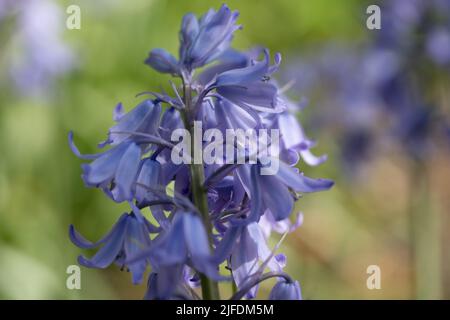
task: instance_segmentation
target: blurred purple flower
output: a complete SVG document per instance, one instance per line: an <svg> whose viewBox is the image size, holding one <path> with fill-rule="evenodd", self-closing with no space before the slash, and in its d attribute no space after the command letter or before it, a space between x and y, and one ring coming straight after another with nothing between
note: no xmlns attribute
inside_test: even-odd
<svg viewBox="0 0 450 320"><path fill-rule="evenodd" d="M62 34L65 29L65 22L62 10L57 4L50 0L25 0L21 1L14 1L12 5L6 6L7 12L2 14L8 14L13 12L17 16L15 24L15 29L12 40L13 47L10 65L10 73L14 83L24 96L46 96L54 83L56 78L73 68L75 59L72 49L62 40Z"/></svg>
<svg viewBox="0 0 450 320"><path fill-rule="evenodd" d="M147 249L151 243L148 233L156 233L158 229L145 220L139 220L133 213L129 214L126 213L121 216L116 224L108 234L98 241L93 243L82 237L71 224L69 231L71 241L80 248L85 249L91 249L102 246L96 254L92 258L88 259L81 255L79 256L78 261L81 265L91 268L105 268L114 263L122 267L126 267L131 271L134 284L141 283L147 266L151 261L147 258L128 264L125 263L128 258L135 256Z"/></svg>

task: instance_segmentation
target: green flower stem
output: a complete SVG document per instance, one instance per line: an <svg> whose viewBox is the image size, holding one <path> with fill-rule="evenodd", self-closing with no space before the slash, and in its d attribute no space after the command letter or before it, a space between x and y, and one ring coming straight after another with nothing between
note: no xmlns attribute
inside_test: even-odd
<svg viewBox="0 0 450 320"><path fill-rule="evenodd" d="M204 169L203 164L198 164L190 163L192 194L194 203L200 212L204 226L207 232L211 253L213 248L212 226L209 214L206 191L203 187L204 179ZM189 85L184 85L184 100L186 112L182 112L182 117L186 128L189 128L191 136L191 146L194 146L194 132L193 123L190 121L193 110L192 109L192 100L191 89ZM210 279L206 275L202 274L200 276L201 282L203 300L216 300L220 299L218 285L218 283Z"/></svg>

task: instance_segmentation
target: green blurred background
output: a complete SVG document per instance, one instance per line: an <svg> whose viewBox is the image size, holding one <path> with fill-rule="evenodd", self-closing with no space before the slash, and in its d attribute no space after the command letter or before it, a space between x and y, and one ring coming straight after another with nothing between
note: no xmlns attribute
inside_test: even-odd
<svg viewBox="0 0 450 320"><path fill-rule="evenodd" d="M149 50L156 47L163 47L176 54L178 44L178 34L181 18L188 11L201 14L211 7L218 8L223 1L190 0L186 1L142 0L134 1L57 1L63 10L72 3L81 7L81 30L66 30L63 20L64 39L75 52L75 68L60 77L46 97L25 96L14 89L7 77L7 60L0 60L0 145L2 152L0 159L0 299L141 299L145 291L145 285L133 286L127 273L116 267L100 270L81 268L81 290L67 290L66 285L66 268L75 263L80 250L69 242L68 226L71 222L89 239L97 239L107 232L126 207L113 203L98 190L86 189L81 179L80 161L71 153L67 143L67 132L74 129L77 146L85 153L95 152L97 142L102 141L112 123L112 108L121 101L128 110L141 100L134 95L141 92L166 87L168 78L158 74L143 64ZM396 299L413 297L408 237L408 199L411 191L407 168L410 162L400 153L374 159L367 171L363 183L351 184L342 177L334 152L338 147L332 135L321 135L315 154L328 153L329 161L319 167L302 169L311 176L332 178L337 183L331 191L304 196L296 207L305 214L304 225L286 239L280 250L288 256L287 271L301 283L304 299ZM245 28L236 34L234 46L242 50L260 44L283 54L284 62L289 62L291 52L300 52L329 41L358 41L367 35L364 2L355 0L277 1L247 1L227 1L230 8L241 11L239 21ZM443 151L427 163L431 201L425 211L437 211L443 231L449 224L450 192L450 171L447 152ZM441 237L441 248L429 248L439 251L442 280L441 297L450 298L448 270L450 266L449 238L445 231ZM382 273L381 290L368 290L366 286L368 265L379 265ZM267 296L269 286L264 286L260 297ZM0 53L7 49L0 43ZM313 100L307 108L315 108ZM307 116L301 122L308 123Z"/></svg>

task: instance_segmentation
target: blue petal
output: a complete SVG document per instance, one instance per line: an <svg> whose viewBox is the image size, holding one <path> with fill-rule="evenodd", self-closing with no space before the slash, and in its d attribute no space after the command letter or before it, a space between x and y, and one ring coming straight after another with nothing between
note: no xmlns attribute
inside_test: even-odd
<svg viewBox="0 0 450 320"><path fill-rule="evenodd" d="M251 200L251 207L250 214L244 219L235 219L230 222L235 226L242 225L246 225L252 222L258 221L263 212L262 204L263 200L262 188L258 180L259 178L259 167L256 165L252 165L249 169L249 165L241 165L237 170L238 176L241 182L244 189Z"/></svg>
<svg viewBox="0 0 450 320"><path fill-rule="evenodd" d="M243 68L247 65L248 61L248 55L235 50L230 48L221 55L219 59L220 63L211 66L206 69L198 76L197 80L200 84L205 85L209 83L218 75L226 71L239 68Z"/></svg>
<svg viewBox="0 0 450 320"><path fill-rule="evenodd" d="M241 27L234 24L239 14L237 11L231 12L229 8L225 5L222 5L218 12L211 10L209 11L202 17L200 21L198 34L189 49L187 55L185 62L194 68L200 67L214 60L227 50L232 39L233 33Z"/></svg>
<svg viewBox="0 0 450 320"><path fill-rule="evenodd" d="M130 216L127 226L126 235L124 245L125 257L132 257L136 256L146 250L147 250L150 245L150 240L145 223L141 223L134 217ZM146 259L142 259L128 265L133 277L133 284L137 284L142 282L142 278L146 268L147 264Z"/></svg>
<svg viewBox="0 0 450 320"><path fill-rule="evenodd" d="M172 133L175 129L182 128L184 127L179 111L172 107L165 111L162 117L161 122L159 133L161 137L162 138L168 141L171 141L171 137Z"/></svg>
<svg viewBox="0 0 450 320"><path fill-rule="evenodd" d="M269 64L269 54L267 50L264 50L264 60L256 63L250 66L243 68L227 71L219 75L216 80L216 86L241 86L247 84L251 82L261 81L268 72Z"/></svg>
<svg viewBox="0 0 450 320"><path fill-rule="evenodd" d="M85 182L88 186L97 186L104 183L110 181L114 177L116 170L125 151L128 149L129 143L123 143L112 149L111 149L104 153L98 158L91 163L82 165L83 171L83 178Z"/></svg>
<svg viewBox="0 0 450 320"><path fill-rule="evenodd" d="M184 231L183 215L187 213L181 212L177 212L177 215L175 215L172 226L167 234L163 235L163 237L159 240L157 244L155 242L155 255L158 259L158 263L163 266L177 264L186 262L188 252L187 251L187 246Z"/></svg>
<svg viewBox="0 0 450 320"><path fill-rule="evenodd" d="M80 234L76 231L73 225L69 225L69 236L72 242L73 243L77 246L84 249L90 249L94 248L99 245L99 242L95 243L93 243L90 241L86 239Z"/></svg>
<svg viewBox="0 0 450 320"><path fill-rule="evenodd" d="M229 257L238 237L239 237L242 231L242 227L235 227L233 226L228 229L220 242L216 247L214 257L214 261L218 264L219 264Z"/></svg>
<svg viewBox="0 0 450 320"><path fill-rule="evenodd" d="M210 256L210 251L208 239L207 234L202 221L197 215L189 213L181 213L183 221L183 230L186 244L187 248L192 256L194 263L196 263L197 259L203 259Z"/></svg>
<svg viewBox="0 0 450 320"><path fill-rule="evenodd" d="M118 103L114 109L113 112L113 120L117 122L119 122L125 114L124 110L123 105L122 103Z"/></svg>
<svg viewBox="0 0 450 320"><path fill-rule="evenodd" d="M70 239L74 244L80 248L85 249L91 249L97 247L101 244L110 240L112 236L114 236L122 221L122 220L126 219L127 215L128 214L123 214L119 219L117 223L115 224L111 230L111 231L98 241L94 243L84 238L80 233L76 231L75 227L72 225L69 226L69 235Z"/></svg>
<svg viewBox="0 0 450 320"><path fill-rule="evenodd" d="M99 157L105 153L93 154L81 154L75 144L73 140L73 131L69 131L68 136L69 148L70 146L71 150L78 158L85 159L89 160L98 158Z"/></svg>
<svg viewBox="0 0 450 320"><path fill-rule="evenodd" d="M263 212L262 207L262 187L258 180L259 176L259 169L257 165L253 165L251 169L251 192L249 195L252 201L250 214L247 219L250 221L258 221L260 216Z"/></svg>
<svg viewBox="0 0 450 320"><path fill-rule="evenodd" d="M182 275L183 265L178 265L165 267L154 272L149 276L148 290L146 294L145 299L170 299L175 291L177 287L180 283L182 279Z"/></svg>
<svg viewBox="0 0 450 320"><path fill-rule="evenodd" d="M285 254L280 253L280 254L275 255L275 259L277 263L280 267L280 268L284 268L286 266L287 262L287 258Z"/></svg>
<svg viewBox="0 0 450 320"><path fill-rule="evenodd" d="M221 96L242 107L247 107L261 112L274 113L279 113L285 110L276 104L276 97L278 89L273 84L260 82L262 83L251 84L245 87L221 87L217 88L217 91Z"/></svg>
<svg viewBox="0 0 450 320"><path fill-rule="evenodd" d="M270 293L269 298L271 300L302 300L301 291L300 287L298 282L296 281L292 283L288 283L285 279L281 279L283 280L278 281L273 288Z"/></svg>
<svg viewBox="0 0 450 320"><path fill-rule="evenodd" d="M161 108L160 104L155 104L150 100L145 100L128 113L121 117L120 121L110 129L109 136L111 143L115 145L120 143L130 137L132 132L142 132L150 134L154 134L158 130L159 119Z"/></svg>
<svg viewBox="0 0 450 320"><path fill-rule="evenodd" d="M160 179L161 167L160 163L147 157L143 162L139 175L136 182L137 182L135 197L138 202L141 206L145 205L149 201L151 201L156 199L155 195L150 192L143 186L152 187L156 187L160 185Z"/></svg>
<svg viewBox="0 0 450 320"><path fill-rule="evenodd" d="M286 148L289 149L293 148L299 145L307 139L303 131L303 130L295 116L291 114L286 111L279 115L278 120L278 127L280 131L281 138Z"/></svg>
<svg viewBox="0 0 450 320"><path fill-rule="evenodd" d="M192 44L197 36L199 31L199 26L198 21L195 15L190 12L183 17L182 22L180 33L180 60L185 61L187 58L187 53L188 49L192 46Z"/></svg>
<svg viewBox="0 0 450 320"><path fill-rule="evenodd" d="M288 217L292 211L293 207L294 201L293 197L286 186L274 175L261 175L259 178L259 182L261 187L263 200L266 208L270 209L276 221L282 220Z"/></svg>
<svg viewBox="0 0 450 320"><path fill-rule="evenodd" d="M301 192L314 192L326 190L330 189L334 183L332 180L324 179L315 179L309 178L297 172L292 168L281 162L277 176L284 184L291 187L296 191Z"/></svg>
<svg viewBox="0 0 450 320"><path fill-rule="evenodd" d="M152 50L149 55L149 56L145 61L146 64L150 66L157 71L162 73L179 74L179 69L178 62L175 57L163 49L158 48Z"/></svg>
<svg viewBox="0 0 450 320"><path fill-rule="evenodd" d="M112 192L115 201L120 202L132 199L132 188L134 185L138 170L141 156L141 151L140 147L133 143L131 143L123 155L116 171L115 178L115 186Z"/></svg>
<svg viewBox="0 0 450 320"><path fill-rule="evenodd" d="M300 151L300 155L305 162L306 163L311 166L316 166L326 161L327 159L327 155L316 156L313 154L312 154L310 150L303 150L305 151Z"/></svg>
<svg viewBox="0 0 450 320"><path fill-rule="evenodd" d="M123 248L123 244L125 236L128 219L128 215L126 215L121 217L115 227L113 232L107 242L105 242L102 248L90 259L88 259L83 256L79 256L78 261L81 265L92 268L105 268L115 261L120 252Z"/></svg>
<svg viewBox="0 0 450 320"><path fill-rule="evenodd" d="M223 171L219 172L221 173L214 176L211 175L217 171L212 172L205 181L205 186L210 187L208 186L221 187L226 187L234 183L232 181L228 179L227 180L228 175L233 171L240 165L238 164L225 164L219 169Z"/></svg>
<svg viewBox="0 0 450 320"><path fill-rule="evenodd" d="M284 162L288 164L293 166L297 164L299 162L300 158L299 152L296 151L292 149L281 149L280 152L279 159Z"/></svg>
<svg viewBox="0 0 450 320"><path fill-rule="evenodd" d="M261 121L259 117L249 113L246 110L246 108L242 108L226 100L224 100L216 105L215 110L217 115L215 116L219 119L222 119L227 125L225 129L253 129L260 125Z"/></svg>
<svg viewBox="0 0 450 320"><path fill-rule="evenodd" d="M267 245L266 239L264 236L260 226L256 223L252 223L247 226L247 231L248 235L257 246L258 259L263 262L267 262L267 267L274 271L281 271L282 269L281 265L278 262L274 256L272 256L272 252Z"/></svg>
<svg viewBox="0 0 450 320"><path fill-rule="evenodd" d="M166 216L163 210L164 210L162 206L153 206L151 209L151 213L162 229L167 230L170 228L170 222L168 218Z"/></svg>
<svg viewBox="0 0 450 320"><path fill-rule="evenodd" d="M239 240L235 246L231 256L231 265L233 278L236 284L239 289L248 281L250 276L256 271L258 258L257 254L258 250L257 245L249 235L246 229L241 235ZM248 297L254 297L257 289L257 287L253 287L249 292Z"/></svg>

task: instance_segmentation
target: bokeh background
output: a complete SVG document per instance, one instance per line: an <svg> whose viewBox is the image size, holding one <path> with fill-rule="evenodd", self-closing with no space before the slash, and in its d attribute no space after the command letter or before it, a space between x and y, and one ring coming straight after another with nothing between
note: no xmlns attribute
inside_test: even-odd
<svg viewBox="0 0 450 320"><path fill-rule="evenodd" d="M304 212L304 225L287 237L280 250L288 255L287 271L301 283L304 299L373 299L450 298L450 164L448 115L450 111L450 11L446 1L382 1L382 30L368 30L366 8L377 1L346 0L334 1L325 0L307 1L295 0L261 1L227 1L230 8L241 11L239 21L245 28L235 34L234 46L241 50L260 44L283 54L283 66L278 79L292 88L287 92L294 98L309 101L299 117L309 136L317 141L316 154L328 153L328 161L318 167L300 166L310 176L331 178L337 183L331 191L304 196L295 208ZM105 270L81 269L81 290L67 290L66 285L66 268L75 263L80 250L71 244L68 237L68 227L71 222L89 239L97 239L107 232L125 208L113 203L98 190L85 189L81 177L80 161L71 153L67 143L67 131L75 130L77 144L83 152L92 154L112 123L112 108L121 101L128 110L139 102L136 93L168 86L167 78L156 73L143 63L150 49L161 46L176 54L181 17L187 12L201 14L211 7L218 8L223 1L113 0L20 0L0 0L0 203L0 299L142 299L146 285L132 286L129 274L114 266ZM81 30L66 29L66 9L71 3L81 7ZM378 265L381 270L381 290L369 290L366 285L368 265ZM266 297L270 286L262 286L261 297Z"/></svg>

